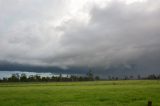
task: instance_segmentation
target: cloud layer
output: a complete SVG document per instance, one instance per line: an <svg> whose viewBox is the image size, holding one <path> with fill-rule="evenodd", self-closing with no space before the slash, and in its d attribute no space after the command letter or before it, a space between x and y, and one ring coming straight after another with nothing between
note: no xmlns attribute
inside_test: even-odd
<svg viewBox="0 0 160 106"><path fill-rule="evenodd" d="M157 70L160 69L160 9L160 0L152 1L154 0L135 0L134 2L129 0L84 0L80 1L70 0L34 0L13 0L15 1L7 0L0 0L0 50L1 48L0 57L0 62L8 62L33 65L46 66L57 66L62 68L73 67L105 67L121 65L128 67L132 64L136 64L143 69L153 69Z"/></svg>

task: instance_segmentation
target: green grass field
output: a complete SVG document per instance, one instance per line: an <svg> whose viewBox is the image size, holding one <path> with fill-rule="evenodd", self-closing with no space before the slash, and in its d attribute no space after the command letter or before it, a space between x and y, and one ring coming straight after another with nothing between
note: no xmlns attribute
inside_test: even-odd
<svg viewBox="0 0 160 106"><path fill-rule="evenodd" d="M82 82L67 82L39 83L0 83L0 106L147 106L147 103L148 99L152 99L153 105L154 106L160 106L160 81L148 81L150 80L140 81L137 80L133 81L104 81Z"/></svg>

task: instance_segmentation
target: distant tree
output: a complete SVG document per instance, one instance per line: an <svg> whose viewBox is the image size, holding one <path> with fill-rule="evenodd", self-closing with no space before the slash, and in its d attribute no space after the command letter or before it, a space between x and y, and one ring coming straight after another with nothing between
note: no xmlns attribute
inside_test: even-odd
<svg viewBox="0 0 160 106"><path fill-rule="evenodd" d="M14 82L18 82L19 80L19 74L12 74L12 76L8 78L8 81Z"/></svg>
<svg viewBox="0 0 160 106"><path fill-rule="evenodd" d="M45 82L46 80L45 76L44 78L43 76L41 79L42 82Z"/></svg>
<svg viewBox="0 0 160 106"><path fill-rule="evenodd" d="M156 75L154 74L150 75L146 78L149 79L157 79Z"/></svg>
<svg viewBox="0 0 160 106"><path fill-rule="evenodd" d="M51 81L56 81L56 77L54 75L51 77Z"/></svg>
<svg viewBox="0 0 160 106"><path fill-rule="evenodd" d="M79 81L83 81L84 80L82 76L80 76L79 79Z"/></svg>
<svg viewBox="0 0 160 106"><path fill-rule="evenodd" d="M117 78L116 76L115 80L119 80L118 76Z"/></svg>
<svg viewBox="0 0 160 106"><path fill-rule="evenodd" d="M36 82L37 81L41 81L41 76L37 75L35 75Z"/></svg>
<svg viewBox="0 0 160 106"><path fill-rule="evenodd" d="M87 74L88 79L90 80L94 80L93 70L92 72L91 68Z"/></svg>
<svg viewBox="0 0 160 106"><path fill-rule="evenodd" d="M25 82L29 81L28 80L26 74L22 73L24 74L21 74L20 79L20 81Z"/></svg>
<svg viewBox="0 0 160 106"><path fill-rule="evenodd" d="M7 78L3 77L2 81L3 79L3 82L7 82L8 81Z"/></svg>
<svg viewBox="0 0 160 106"><path fill-rule="evenodd" d="M72 75L71 75L70 79L71 77L71 81L77 81L78 78L76 76Z"/></svg>
<svg viewBox="0 0 160 106"><path fill-rule="evenodd" d="M35 79L34 75L30 75L28 78L28 81L33 82L35 81Z"/></svg>
<svg viewBox="0 0 160 106"><path fill-rule="evenodd" d="M58 78L58 81L62 81L62 75L61 72Z"/></svg>
<svg viewBox="0 0 160 106"><path fill-rule="evenodd" d="M99 76L95 76L95 80L100 80L100 77Z"/></svg>
<svg viewBox="0 0 160 106"><path fill-rule="evenodd" d="M113 75L111 79L114 80L116 79Z"/></svg>
<svg viewBox="0 0 160 106"><path fill-rule="evenodd" d="M46 77L46 81L48 82L52 80L51 79L50 77Z"/></svg>

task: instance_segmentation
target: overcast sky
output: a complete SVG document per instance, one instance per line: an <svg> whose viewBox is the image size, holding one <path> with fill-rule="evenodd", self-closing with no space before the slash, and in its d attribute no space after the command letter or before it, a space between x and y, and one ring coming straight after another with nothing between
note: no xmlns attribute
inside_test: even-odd
<svg viewBox="0 0 160 106"><path fill-rule="evenodd" d="M160 70L160 0L0 0L0 59L1 63L6 62L25 64L40 66L57 66L62 68L66 68L71 66L80 67L106 67L119 65L123 65L130 68L130 64L136 64L144 68L151 69L155 68Z"/></svg>

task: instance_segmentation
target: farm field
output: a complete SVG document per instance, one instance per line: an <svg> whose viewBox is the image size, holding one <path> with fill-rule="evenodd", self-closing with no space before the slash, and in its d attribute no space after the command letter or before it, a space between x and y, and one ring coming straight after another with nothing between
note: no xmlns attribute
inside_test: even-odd
<svg viewBox="0 0 160 106"><path fill-rule="evenodd" d="M140 80L142 81L136 80L126 80L124 81L104 81L82 82L61 82L39 83L0 83L0 106L147 106L147 103L148 99L151 99L153 103L153 106L160 106L160 81L156 80Z"/></svg>

